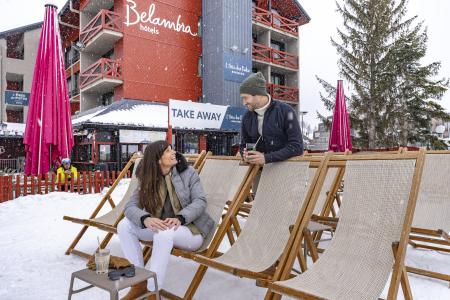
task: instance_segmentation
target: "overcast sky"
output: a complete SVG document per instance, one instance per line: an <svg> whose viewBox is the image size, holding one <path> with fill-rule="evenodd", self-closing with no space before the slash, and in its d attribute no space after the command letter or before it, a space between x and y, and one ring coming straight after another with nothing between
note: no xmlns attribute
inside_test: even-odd
<svg viewBox="0 0 450 300"><path fill-rule="evenodd" d="M311 18L311 22L300 29L300 98L302 111L309 111L304 120L314 126L318 123L315 112L318 111L327 114L319 98L320 87L315 78L315 74L334 84L339 78L337 64L338 57L335 50L330 43L330 36L336 36L336 27L341 26L342 19L336 12L335 0L298 0ZM419 19L424 21L428 29L428 51L424 63L429 63L435 61L441 61L442 65L440 77L450 77L450 43L448 39L448 33L450 22L448 15L450 4L450 0L410 0L409 7L409 16L418 15ZM44 4L49 3L55 4L61 9L67 0L54 0L50 1L36 0L0 0L0 32L36 22L42 21L44 16ZM450 113L450 91L444 95L441 103ZM345 81L343 86L347 87Z"/></svg>

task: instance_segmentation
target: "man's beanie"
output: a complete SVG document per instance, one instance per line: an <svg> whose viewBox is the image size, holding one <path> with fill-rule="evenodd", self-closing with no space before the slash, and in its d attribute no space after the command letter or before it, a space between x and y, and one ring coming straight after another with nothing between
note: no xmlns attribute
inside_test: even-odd
<svg viewBox="0 0 450 300"><path fill-rule="evenodd" d="M248 76L248 78L243 81L240 86L240 94L260 95L267 96L268 96L268 94L266 88L266 81L262 73L261 72L257 72L252 74Z"/></svg>

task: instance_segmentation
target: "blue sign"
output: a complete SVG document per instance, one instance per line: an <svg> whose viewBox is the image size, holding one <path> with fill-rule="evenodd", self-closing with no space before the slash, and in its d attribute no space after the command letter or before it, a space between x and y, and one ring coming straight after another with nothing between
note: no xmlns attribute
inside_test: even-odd
<svg viewBox="0 0 450 300"><path fill-rule="evenodd" d="M252 63L251 56L247 57L243 55L239 54L235 54L224 52L223 60L224 74L224 79L226 80L240 83L250 75L252 71Z"/></svg>
<svg viewBox="0 0 450 300"><path fill-rule="evenodd" d="M246 108L234 107L228 106L223 121L220 128L222 130L231 131L235 131L239 132L241 128L241 124L242 120L243 117L246 112Z"/></svg>
<svg viewBox="0 0 450 300"><path fill-rule="evenodd" d="M6 103L11 105L28 106L29 103L30 93L23 92L19 91L5 91L5 95Z"/></svg>

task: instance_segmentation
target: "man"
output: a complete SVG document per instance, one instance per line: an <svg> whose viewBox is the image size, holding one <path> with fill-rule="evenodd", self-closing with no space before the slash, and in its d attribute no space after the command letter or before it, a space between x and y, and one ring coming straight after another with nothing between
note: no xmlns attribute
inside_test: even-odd
<svg viewBox="0 0 450 300"><path fill-rule="evenodd" d="M241 154L245 161L251 164L263 164L282 161L294 156L303 155L303 141L297 116L293 108L287 104L275 100L271 98L266 89L266 80L260 71L251 75L240 85L240 95L244 104L248 110L243 117L241 125L241 141L240 148Z"/></svg>
<svg viewBox="0 0 450 300"><path fill-rule="evenodd" d="M64 191L66 187L64 187L66 176L70 185L71 179L72 173L73 175L74 182L78 177L78 173L76 167L72 166L70 158L65 158L61 160L62 164L57 170L57 179L61 184L61 190Z"/></svg>

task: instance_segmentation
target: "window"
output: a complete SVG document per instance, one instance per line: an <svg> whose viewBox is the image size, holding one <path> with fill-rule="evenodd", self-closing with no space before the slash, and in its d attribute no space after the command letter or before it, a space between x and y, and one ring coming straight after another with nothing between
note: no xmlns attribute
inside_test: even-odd
<svg viewBox="0 0 450 300"><path fill-rule="evenodd" d="M202 23L202 18L203 17L199 16L198 21L198 37L202 37L202 28L203 30Z"/></svg>
<svg viewBox="0 0 450 300"><path fill-rule="evenodd" d="M198 75L196 76L201 77L202 77L202 56L199 56L198 61L198 71L197 69Z"/></svg>
<svg viewBox="0 0 450 300"><path fill-rule="evenodd" d="M102 95L101 96L101 102L103 106L106 106L112 104L114 97L114 92L108 92L110 93L106 93Z"/></svg>
<svg viewBox="0 0 450 300"><path fill-rule="evenodd" d="M76 147L76 160L80 162L88 162L92 160L91 152L92 146L93 145L79 145L77 146Z"/></svg>
<svg viewBox="0 0 450 300"><path fill-rule="evenodd" d="M114 160L115 158L115 147L114 145L110 145L100 144L99 147L99 162L109 162Z"/></svg>
<svg viewBox="0 0 450 300"><path fill-rule="evenodd" d="M133 154L139 150L137 144L122 144L121 147L121 158L123 162L129 160Z"/></svg>
<svg viewBox="0 0 450 300"><path fill-rule="evenodd" d="M271 76L271 81L273 84L280 85L284 86L285 84L285 75L276 73L272 73Z"/></svg>
<svg viewBox="0 0 450 300"><path fill-rule="evenodd" d="M24 76L20 74L8 73L6 73L6 90L17 91L23 91L23 78Z"/></svg>
<svg viewBox="0 0 450 300"><path fill-rule="evenodd" d="M188 153L193 154L198 153L198 135L196 134L190 133L192 134L186 134L184 137L184 153Z"/></svg>
<svg viewBox="0 0 450 300"><path fill-rule="evenodd" d="M23 60L24 58L24 34L22 31L21 33L13 34L6 37L7 45L7 56L8 58L19 59Z"/></svg>

